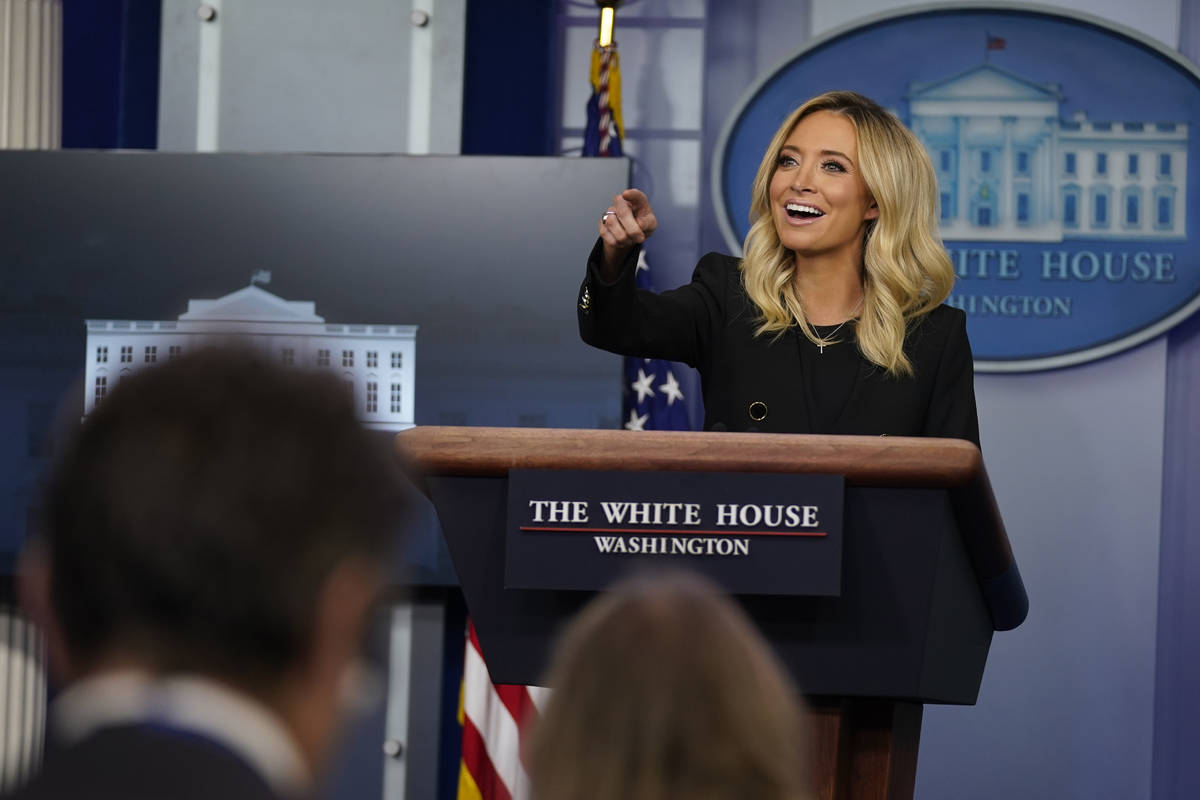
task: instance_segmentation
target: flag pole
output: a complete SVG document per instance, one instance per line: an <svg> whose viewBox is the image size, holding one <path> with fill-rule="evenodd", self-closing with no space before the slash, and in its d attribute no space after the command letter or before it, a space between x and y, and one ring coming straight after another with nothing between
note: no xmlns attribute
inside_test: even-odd
<svg viewBox="0 0 1200 800"><path fill-rule="evenodd" d="M606 48L612 45L615 22L616 9L620 4L620 0L597 0L597 4L600 8L599 32L597 42L599 47Z"/></svg>
<svg viewBox="0 0 1200 800"><path fill-rule="evenodd" d="M623 0L596 0L600 10L599 25L593 60L593 80L596 117L594 123L596 138L590 147L585 143L585 155L618 156L622 154L620 140L623 136L620 109L620 85L616 46L613 36L615 25L616 10ZM616 136L613 132L614 120L616 124Z"/></svg>

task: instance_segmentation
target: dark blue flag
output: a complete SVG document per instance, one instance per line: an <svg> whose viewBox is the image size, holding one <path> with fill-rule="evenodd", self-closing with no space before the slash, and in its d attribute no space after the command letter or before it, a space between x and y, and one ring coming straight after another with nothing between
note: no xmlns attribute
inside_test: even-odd
<svg viewBox="0 0 1200 800"><path fill-rule="evenodd" d="M663 360L630 357L625 359L624 370L625 384L623 394L623 427L630 430L690 430L684 395L674 373L674 364ZM636 272L636 280L639 288L652 289L644 248L639 255Z"/></svg>

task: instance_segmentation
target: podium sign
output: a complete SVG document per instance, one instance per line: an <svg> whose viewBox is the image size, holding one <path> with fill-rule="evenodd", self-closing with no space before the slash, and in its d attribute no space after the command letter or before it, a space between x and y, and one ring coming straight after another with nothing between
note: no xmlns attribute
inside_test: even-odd
<svg viewBox="0 0 1200 800"><path fill-rule="evenodd" d="M674 566L705 574L731 593L833 597L841 594L844 478L838 475L699 472L649 472L515 469L509 473L505 560L506 589L600 590L636 568Z"/></svg>

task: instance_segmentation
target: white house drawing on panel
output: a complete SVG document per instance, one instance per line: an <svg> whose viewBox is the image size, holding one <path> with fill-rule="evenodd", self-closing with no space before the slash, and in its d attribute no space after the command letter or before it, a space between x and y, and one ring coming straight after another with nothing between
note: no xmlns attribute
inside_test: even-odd
<svg viewBox="0 0 1200 800"><path fill-rule="evenodd" d="M414 426L415 325L332 324L316 314L314 301L287 301L253 284L217 299L194 299L188 301L188 311L173 321L87 320L86 372L84 414L89 413L123 377L155 362L176 358L191 349L233 339L257 349L285 365L335 371L352 391L359 418L368 429L401 430Z"/></svg>
<svg viewBox="0 0 1200 800"><path fill-rule="evenodd" d="M1186 238L1187 123L1158 120L1126 121L1092 121L1083 111L1064 121L1059 110L1064 97L1058 84L1033 82L988 63L939 81L910 83L908 92L910 127L929 151L939 181L942 237L947 240L1013 240L1059 242L1065 239L1090 238L1181 240Z"/></svg>

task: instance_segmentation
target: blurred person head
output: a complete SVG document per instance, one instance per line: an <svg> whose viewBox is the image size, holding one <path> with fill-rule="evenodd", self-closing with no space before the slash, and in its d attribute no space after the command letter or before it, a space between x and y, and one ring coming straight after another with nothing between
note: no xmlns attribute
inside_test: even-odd
<svg viewBox="0 0 1200 800"><path fill-rule="evenodd" d="M332 376L285 368L246 350L212 349L183 357L126 377L74 432L53 465L46 490L42 528L26 550L22 582L24 604L46 633L51 669L64 685L113 670L131 669L157 676L201 675L258 699L281 716L313 770L326 758L370 611L376 601L404 507L396 465L384 445L360 427L344 385Z"/></svg>
<svg viewBox="0 0 1200 800"><path fill-rule="evenodd" d="M800 700L782 667L744 612L705 580L685 573L633 578L594 600L568 627L556 646L546 683L554 690L534 732L529 756L533 800L734 800L793 800L808 797L806 745Z"/></svg>
<svg viewBox="0 0 1200 800"><path fill-rule="evenodd" d="M781 239L771 192L772 180L788 155L783 150L799 123L822 111L848 121L853 128L858 163L850 165L873 201L877 214L861 223L861 272L864 300L856 331L859 349L867 359L895 375L911 374L911 365L902 348L908 322L935 308L948 296L954 281L953 267L937 233L939 191L935 170L921 142L889 111L863 95L848 91L833 91L812 98L793 111L778 128L764 154L752 188L751 227L744 243L742 269L745 288L763 317L758 334L779 333L796 323L814 343L819 339L805 315L803 301L793 277L802 264Z"/></svg>

